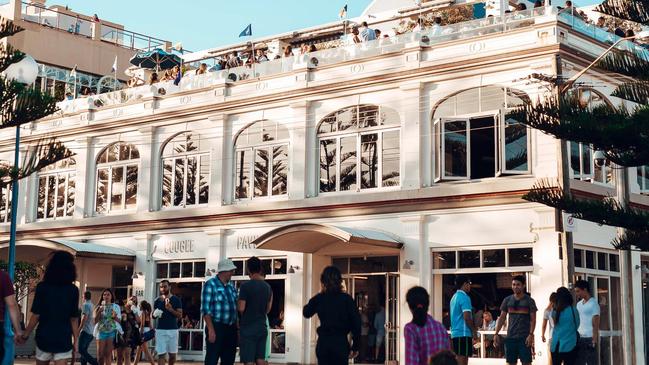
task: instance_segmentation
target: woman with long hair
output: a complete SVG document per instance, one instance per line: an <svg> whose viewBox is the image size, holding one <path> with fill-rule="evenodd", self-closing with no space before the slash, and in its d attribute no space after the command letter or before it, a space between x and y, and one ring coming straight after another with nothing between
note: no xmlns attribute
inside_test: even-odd
<svg viewBox="0 0 649 365"><path fill-rule="evenodd" d="M317 330L318 336L316 351L319 365L347 365L349 359L357 356L360 342L361 324L361 317L352 297L343 291L342 276L339 270L333 266L327 266L321 274L321 292L314 296L303 309L304 318L310 318L317 314L320 321L320 325ZM351 347L348 341L347 335L352 332L352 342Z"/></svg>
<svg viewBox="0 0 649 365"><path fill-rule="evenodd" d="M37 285L31 309L32 315L21 339L26 340L31 332L38 325L36 329L36 365L46 365L51 361L56 365L64 365L77 352L79 307L79 290L74 284L76 277L76 269L74 263L74 256L67 251L55 251L52 255L44 273L42 281Z"/></svg>
<svg viewBox="0 0 649 365"><path fill-rule="evenodd" d="M551 344L551 355L553 365L570 365L575 364L577 353L577 332L579 325L579 315L573 304L573 297L569 290L565 287L561 287L556 290L557 298L553 319L555 324Z"/></svg>
<svg viewBox="0 0 649 365"><path fill-rule="evenodd" d="M405 345L405 365L428 365L428 361L430 357L441 351L451 349L448 335L444 326L440 323L432 318L428 313L430 301L428 292L423 287L417 286L408 290L406 296L406 300L413 317L411 322L405 325L404 329Z"/></svg>
<svg viewBox="0 0 649 365"><path fill-rule="evenodd" d="M135 357L134 365L137 365L142 354L144 354L148 360L152 365L156 365L154 359L148 347L147 342L152 338L150 334L146 334L153 330L152 321L152 307L147 301L143 300L140 304L140 321L141 341L137 349Z"/></svg>
<svg viewBox="0 0 649 365"><path fill-rule="evenodd" d="M138 345L140 341L140 334L138 326L138 321L134 309L136 309L133 304L129 299L124 305L122 310L120 323L123 333L117 335L115 345L117 352L117 365L131 365L131 360L132 349Z"/></svg>
<svg viewBox="0 0 649 365"><path fill-rule="evenodd" d="M101 296L102 300L98 303L95 309L96 336L97 342L97 358L100 365L110 365L112 362L112 354L114 347L114 341L118 330L118 326L121 316L121 311L119 306L113 302L115 301L112 291L109 289L104 289Z"/></svg>

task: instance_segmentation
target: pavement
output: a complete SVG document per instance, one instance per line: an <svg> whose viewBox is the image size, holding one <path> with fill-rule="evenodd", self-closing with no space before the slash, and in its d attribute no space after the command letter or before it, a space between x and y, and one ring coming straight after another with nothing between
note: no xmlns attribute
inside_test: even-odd
<svg viewBox="0 0 649 365"><path fill-rule="evenodd" d="M25 358L19 358L21 359L16 359L14 362L15 365L31 365L35 364L35 359ZM177 362L176 365L194 365L203 364L203 362ZM139 364L145 365L149 364L146 362L140 362ZM280 364L271 363L268 365L278 365ZM237 363L235 364L239 364L241 363ZM286 364L281 364L284 365Z"/></svg>

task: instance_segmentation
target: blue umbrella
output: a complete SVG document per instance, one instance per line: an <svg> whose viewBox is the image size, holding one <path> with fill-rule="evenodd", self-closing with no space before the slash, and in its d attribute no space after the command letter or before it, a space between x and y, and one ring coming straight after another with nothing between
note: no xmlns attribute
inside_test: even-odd
<svg viewBox="0 0 649 365"><path fill-rule="evenodd" d="M179 56L165 51L161 49L157 48L156 49L144 52L144 51L136 53L130 60L130 63L141 68L151 69L155 69L156 71L169 69L181 64L181 60Z"/></svg>

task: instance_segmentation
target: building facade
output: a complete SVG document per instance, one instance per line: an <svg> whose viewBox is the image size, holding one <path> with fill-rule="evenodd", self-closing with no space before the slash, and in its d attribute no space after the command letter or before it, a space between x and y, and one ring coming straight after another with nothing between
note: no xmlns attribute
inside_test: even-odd
<svg viewBox="0 0 649 365"><path fill-rule="evenodd" d="M18 258L43 262L49 249L66 249L78 255L80 288L98 293L105 287L114 287L122 298L131 293L149 301L155 298L159 280L170 279L174 293L182 298L185 315L179 341L183 359L203 359L203 326L199 310L202 284L214 274L218 260L227 257L236 262L235 283L245 280L245 259L260 256L275 297L270 315L272 362L315 363L316 320L304 320L300 309L320 289L319 274L326 265L336 265L344 272L346 288L367 317L385 309L385 358L392 363L404 360L403 328L411 316L404 299L407 289L420 284L431 293L431 314L445 323L455 274L470 274L475 285L472 298L476 313L496 310L510 290L512 274L526 275L530 293L543 309L551 292L575 279L567 277L557 232L562 224L552 209L520 199L538 178L556 178L559 170L558 141L505 116L515 107L544 98L552 89L527 77L533 73L569 76L578 72L608 47L607 41L614 36L549 7L404 33L372 42L321 49L307 56L270 61L253 70L241 68L185 76L179 85L163 83L63 103L61 112L39 122L23 133L25 148L44 135L57 135L77 154L20 184ZM591 281L602 310L601 364L621 364L624 341L635 341L635 364L645 364L644 283L649 257L633 252L633 303L623 302L620 254L610 244L616 229L577 221L574 233L575 275ZM594 166L590 148L570 143L571 189L577 194L606 196L614 194L610 166ZM588 83L577 92L585 103L624 103L610 96L616 82L611 77L592 70L583 77ZM475 347L475 363L502 363L503 351L491 345L494 332L482 331ZM647 168L631 171L632 204L649 207ZM636 334L632 339L622 336L622 307L633 311ZM540 364L549 358L537 321L534 360ZM466 4L458 0L455 4L427 5L425 12L442 13ZM4 132L0 158L8 160L13 152L9 133ZM385 30L395 22L391 16L378 15L371 26ZM8 189L3 189L1 217L8 217ZM405 19L423 10L403 8L397 13Z"/></svg>

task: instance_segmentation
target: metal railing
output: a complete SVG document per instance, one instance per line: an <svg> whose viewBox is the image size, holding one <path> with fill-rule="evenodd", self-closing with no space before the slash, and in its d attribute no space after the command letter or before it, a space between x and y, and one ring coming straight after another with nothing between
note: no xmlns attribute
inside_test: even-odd
<svg viewBox="0 0 649 365"><path fill-rule="evenodd" d="M101 40L107 42L112 43L127 48L135 50L141 50L148 51L157 48L164 48L166 42L164 40L152 37L142 34L113 27L106 25L102 25L101 32Z"/></svg>

